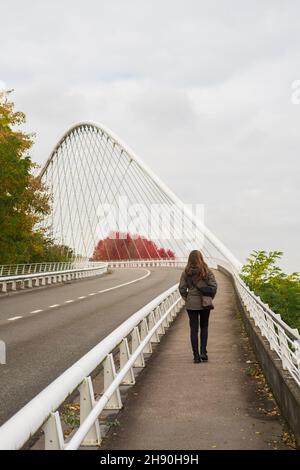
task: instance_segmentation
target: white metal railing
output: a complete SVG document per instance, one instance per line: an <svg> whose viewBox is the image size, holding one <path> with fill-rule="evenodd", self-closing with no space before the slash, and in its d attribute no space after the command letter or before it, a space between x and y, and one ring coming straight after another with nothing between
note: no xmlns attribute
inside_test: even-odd
<svg viewBox="0 0 300 470"><path fill-rule="evenodd" d="M102 262L74 261L70 262L50 262L42 263L20 264L0 265L0 278L3 277L18 275L31 274L47 272L62 271L72 269L88 267L95 266L103 264Z"/></svg>
<svg viewBox="0 0 300 470"><path fill-rule="evenodd" d="M145 260L137 259L131 260L121 260L107 261L110 267L180 267L184 267L186 264L186 259L174 259L176 260L168 259L143 259Z"/></svg>
<svg viewBox="0 0 300 470"><path fill-rule="evenodd" d="M42 272L13 275L0 277L0 292L7 293L9 285L12 291L15 291L19 288L23 289L27 287L30 288L42 285L44 286L49 284L87 277L107 273L108 263L96 263L96 266L91 263L83 267L73 267L70 269L53 271L51 272Z"/></svg>
<svg viewBox="0 0 300 470"><path fill-rule="evenodd" d="M180 295L177 284L160 295L133 315L60 376L3 425L0 429L0 449L20 449L37 430L43 427L45 438L45 449L76 449L81 445L98 445L102 442L98 418L103 409L120 409L122 405L119 387L122 384L131 385L135 383L133 367L145 367L144 353L152 353L152 343L158 343L160 339L183 305L183 301ZM59 413L57 410L71 393L78 388L80 395L80 426L70 438L65 442ZM103 363L104 379L104 387L102 397L95 402L91 373ZM117 348L119 352L119 369L117 372L114 354ZM129 340L131 340L131 352L129 348Z"/></svg>
<svg viewBox="0 0 300 470"><path fill-rule="evenodd" d="M134 376L132 368L144 366L144 353L152 351L151 344L159 341L159 337L174 318L183 304L177 284L159 296L132 316L81 359L65 372L0 428L0 449L19 449L42 425L45 433L45 445L47 449L74 449L82 445L95 445L101 443L101 438L98 417L103 409L119 409L122 405L119 390L120 384L134 384ZM258 297L248 288L232 265L221 259L209 258L209 266L222 267L231 273L238 294L244 306L264 337L268 340L271 350L276 352L282 363L283 368L288 371L298 385L300 385L300 336L298 330L291 328ZM77 387L80 393L80 427L66 442L64 441L58 408ZM111 267L160 266L182 267L186 261L170 260L133 260L109 263ZM95 403L91 374L100 364L104 364L104 390L100 399ZM113 353L117 347L120 353L120 368L117 373ZM131 337L131 352L129 352L128 337Z"/></svg>
<svg viewBox="0 0 300 470"><path fill-rule="evenodd" d="M260 331L262 336L268 340L271 350L275 351L279 357L281 361L283 369L287 370L300 387L300 336L298 330L290 327L282 320L281 315L272 311L269 306L262 301L261 298L251 291L231 264L221 259L214 259L215 263L229 271L232 276L239 296L245 308Z"/></svg>
<svg viewBox="0 0 300 470"><path fill-rule="evenodd" d="M174 260L168 259L163 260L161 259L147 259L143 260L139 259L125 260L117 260L113 261L109 260L99 261L83 261L61 262L41 263L6 265L0 265L0 277L6 277L20 275L41 273L48 272L64 271L72 269L84 268L100 266L107 262L112 267L120 267L129 266L133 267L148 266L168 266L172 267L176 266L181 267L186 264L186 258L178 258Z"/></svg>

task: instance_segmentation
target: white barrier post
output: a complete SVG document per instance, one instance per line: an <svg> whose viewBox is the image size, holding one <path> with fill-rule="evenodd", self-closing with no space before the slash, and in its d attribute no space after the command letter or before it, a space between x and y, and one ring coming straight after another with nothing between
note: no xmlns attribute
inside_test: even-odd
<svg viewBox="0 0 300 470"><path fill-rule="evenodd" d="M0 340L0 364L1 364L5 365L6 363L6 345L4 341L2 340Z"/></svg>
<svg viewBox="0 0 300 470"><path fill-rule="evenodd" d="M80 396L80 424L84 423L83 422L93 409L95 405L95 400L92 381L90 376L85 378L79 388ZM89 431L85 437L81 445L86 446L97 445L101 445L101 436L99 422L97 419L94 424Z"/></svg>

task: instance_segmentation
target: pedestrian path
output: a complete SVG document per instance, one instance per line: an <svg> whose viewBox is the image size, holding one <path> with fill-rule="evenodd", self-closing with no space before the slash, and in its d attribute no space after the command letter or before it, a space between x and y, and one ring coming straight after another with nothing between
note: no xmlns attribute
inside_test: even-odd
<svg viewBox="0 0 300 470"><path fill-rule="evenodd" d="M256 368L255 360L242 326L242 322L239 317L237 303L233 287L230 280L222 273L216 272L219 289L215 301L215 310L211 313L208 345L209 363L193 364L189 340L189 330L187 313L183 310L157 348L135 386L131 390L122 410L118 416L118 423L111 430L102 448L107 449L234 449L289 449L281 440L283 430L281 418L277 416L276 406L271 398L262 390L265 387L251 376L252 370Z"/></svg>

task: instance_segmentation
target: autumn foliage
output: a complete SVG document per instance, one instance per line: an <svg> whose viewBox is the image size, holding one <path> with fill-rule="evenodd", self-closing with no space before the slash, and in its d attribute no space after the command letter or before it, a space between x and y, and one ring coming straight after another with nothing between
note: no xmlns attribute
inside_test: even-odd
<svg viewBox="0 0 300 470"><path fill-rule="evenodd" d="M30 261L43 250L43 235L40 230L35 232L34 228L50 210L49 199L44 187L39 178L33 176L32 172L34 165L29 155L29 151L33 143L32 136L16 129L20 125L25 123L25 115L21 112L15 112L13 103L9 101L9 92L0 92L0 263L18 263Z"/></svg>
<svg viewBox="0 0 300 470"><path fill-rule="evenodd" d="M135 235L133 236L128 233L124 234L120 234L120 232L113 232L107 237L99 241L95 247L93 255L91 259L92 261L111 260L144 259L175 259L175 254L171 249L160 248L151 240L149 240L139 235Z"/></svg>
<svg viewBox="0 0 300 470"><path fill-rule="evenodd" d="M270 306L273 311L281 315L282 319L293 328L297 328L300 332L300 278L299 273L295 272L287 275L277 264L284 252L279 251L273 251L267 252L263 250L254 250L247 259L247 263L242 267L242 278L246 283L256 294L260 296L263 301Z"/></svg>
<svg viewBox="0 0 300 470"><path fill-rule="evenodd" d="M14 111L14 104L9 98L10 92L0 92L0 264L30 263L52 261L65 261L73 257L73 252L70 248L63 245L56 245L49 234L47 228L41 228L41 223L51 210L51 199L47 189L38 176L34 176L35 165L32 161L29 153L33 143L33 136L18 129L19 126L25 123L25 113Z"/></svg>

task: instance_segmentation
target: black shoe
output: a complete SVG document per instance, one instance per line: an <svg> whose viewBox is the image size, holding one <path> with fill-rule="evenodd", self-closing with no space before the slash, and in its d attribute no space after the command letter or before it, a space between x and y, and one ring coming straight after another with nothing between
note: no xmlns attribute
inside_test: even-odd
<svg viewBox="0 0 300 470"><path fill-rule="evenodd" d="M206 362L208 361L208 357L207 353L201 353L200 357L201 361Z"/></svg>
<svg viewBox="0 0 300 470"><path fill-rule="evenodd" d="M196 363L200 363L201 361L199 353L198 355L194 355L194 359L193 362Z"/></svg>

